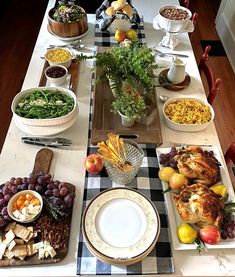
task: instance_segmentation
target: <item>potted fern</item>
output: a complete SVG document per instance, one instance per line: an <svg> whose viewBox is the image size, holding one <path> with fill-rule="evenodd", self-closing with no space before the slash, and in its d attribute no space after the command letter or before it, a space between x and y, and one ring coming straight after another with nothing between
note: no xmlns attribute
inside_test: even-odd
<svg viewBox="0 0 235 277"><path fill-rule="evenodd" d="M129 47L112 47L102 53L98 53L94 56L85 56L81 54L77 58L81 60L89 58L95 58L96 63L96 67L99 69L98 78L99 81L103 81L108 79L112 80L112 89L118 94L122 91L122 82L125 81L129 83L135 89L141 86L147 93L154 93L156 85L154 78L153 70L159 67L158 66L155 61L155 56L154 51L145 44L141 44L141 45L136 42L132 42Z"/></svg>
<svg viewBox="0 0 235 277"><path fill-rule="evenodd" d="M128 92L124 91L123 93L118 94L114 101L112 103L111 111L114 113L118 113L121 117L123 127L124 126L129 127L133 126L136 119L139 119L145 116L147 107L144 100L144 97L140 95L140 94L133 90Z"/></svg>

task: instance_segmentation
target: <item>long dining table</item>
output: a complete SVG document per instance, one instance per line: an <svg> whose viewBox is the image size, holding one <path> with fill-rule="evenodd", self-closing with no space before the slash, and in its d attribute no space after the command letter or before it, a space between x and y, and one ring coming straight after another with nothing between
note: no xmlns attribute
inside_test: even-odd
<svg viewBox="0 0 235 277"><path fill-rule="evenodd" d="M37 265L1 267L0 276L76 276L78 244L82 210L82 203L84 190L85 174L84 160L87 154L89 120L90 110L90 97L93 62L88 60L81 62L79 69L78 85L76 93L79 107L78 117L74 125L60 135L73 140L73 146L69 149L53 149L54 155L51 166L51 171L55 179L64 180L76 186L76 196L73 209L72 221L68 253L64 259L58 263ZM175 51L189 56L186 60L186 71L192 79L189 86L183 90L173 92L160 87L156 88L156 98L161 120L162 144L158 147L169 147L184 144L211 145L218 148L223 164L223 173L227 181L226 186L232 186L224 160L214 124L202 131L192 133L175 131L167 127L163 120L162 107L163 103L159 99L159 95L174 96L196 97L205 100L206 96L189 38L188 33L182 33L178 35L180 42ZM210 249L200 253L195 250L175 250L172 245L172 252L175 270L171 275L178 276L235 276L235 249L231 248L223 249ZM35 156L40 147L23 144L20 138L26 134L18 128L12 119L0 157L0 180L2 184L13 176L27 176L32 170ZM47 27L47 13L55 4L55 0L49 0L48 5L32 55L22 88L22 90L38 86L44 66L44 60L40 57L44 55L49 44L64 44L59 39L48 32ZM156 47L164 35L164 31L153 29L153 19L157 14L159 7L170 3L166 0L155 1L151 0L144 1L138 0L133 0L132 3L144 20L145 41L149 47ZM76 53L93 54L96 49L94 41L95 23L95 14L88 14L89 32L81 38L85 48L80 50ZM159 58L159 64L166 66L170 64L171 58ZM178 4L178 0L170 0L171 4Z"/></svg>

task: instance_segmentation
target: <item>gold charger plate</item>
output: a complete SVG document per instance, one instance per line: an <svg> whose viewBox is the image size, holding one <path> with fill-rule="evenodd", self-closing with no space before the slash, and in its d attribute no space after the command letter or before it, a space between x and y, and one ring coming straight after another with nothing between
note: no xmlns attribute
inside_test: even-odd
<svg viewBox="0 0 235 277"><path fill-rule="evenodd" d="M191 79L189 75L186 72L184 81L178 84L175 84L170 82L167 77L167 74L169 70L169 68L160 72L159 77L159 83L165 88L169 90L176 91L178 91L187 88L190 83Z"/></svg>
<svg viewBox="0 0 235 277"><path fill-rule="evenodd" d="M84 212L82 222L82 230L85 243L92 254L102 261L112 264L118 264L127 265L135 263L141 260L148 255L155 245L160 232L160 221L158 212L152 202L142 194L135 190L121 187L106 190L95 197L89 204Z"/></svg>

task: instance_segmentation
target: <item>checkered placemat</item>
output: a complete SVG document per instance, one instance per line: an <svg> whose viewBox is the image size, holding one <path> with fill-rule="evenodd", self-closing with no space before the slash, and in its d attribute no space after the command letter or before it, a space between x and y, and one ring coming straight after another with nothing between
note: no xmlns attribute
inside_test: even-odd
<svg viewBox="0 0 235 277"><path fill-rule="evenodd" d="M99 46L108 47L117 46L118 44L118 43L114 38L114 34L110 33L108 30L104 31L102 31L100 30L98 22L96 20L95 29L95 46ZM138 42L140 43L144 43L145 41L144 24L143 17L140 18L139 28L135 30L137 31Z"/></svg>
<svg viewBox="0 0 235 277"><path fill-rule="evenodd" d="M118 274L126 275L164 274L169 274L174 272L174 267L171 249L171 244L169 234L168 219L164 200L164 196L162 192L162 185L157 175L159 168L156 153L156 145L150 145L142 144L141 146L145 154L142 165L139 170L135 179L126 186L128 187L136 189L142 193L152 201L156 207L160 215L161 227L160 235L157 244L151 253L141 261L135 264L128 266L124 266L110 265L100 261L89 252L83 240L82 233L80 230L77 263L77 275L120 275ZM106 173L105 169L98 175L92 175L86 172L83 203L83 212L90 200L94 198L98 194L105 189L112 188L114 185ZM89 144L87 154L98 152L96 147L90 144L90 140L93 93L91 94L89 140ZM94 91L94 75L92 81L92 92Z"/></svg>

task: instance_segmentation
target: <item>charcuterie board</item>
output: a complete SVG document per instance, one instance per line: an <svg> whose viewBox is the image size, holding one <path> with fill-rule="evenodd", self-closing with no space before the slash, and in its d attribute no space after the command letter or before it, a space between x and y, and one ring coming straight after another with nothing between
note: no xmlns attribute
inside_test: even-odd
<svg viewBox="0 0 235 277"><path fill-rule="evenodd" d="M48 210L44 208L46 206L44 201L43 210L40 216L36 220L31 223L25 224L17 222L15 226L18 224L24 228L28 229L33 228L33 232L40 230L39 233L41 232L41 237L45 237L50 238L51 235L53 243L53 235L55 240L58 241L54 244L60 245L56 251L56 255L53 257L49 255L43 258L39 258L39 252L25 257L22 260L18 257L7 258L4 254L0 260L0 267L12 266L33 265L55 263L61 261L67 254L69 243L69 237L71 224L73 204L72 202L68 215L60 218L56 221L48 211ZM53 153L51 149L43 148L36 154L33 170L31 176L36 174L40 174L41 172L48 173L50 168L51 161L53 157ZM75 193L75 186L71 184L66 183L69 193ZM38 239L36 235L31 241L31 244L35 243L35 244L42 240L42 238ZM6 233L6 225L0 229L3 238ZM57 239L60 235L63 239ZM4 185L4 184L0 186L0 190ZM14 232L14 227L12 228L13 232Z"/></svg>

